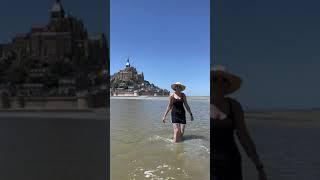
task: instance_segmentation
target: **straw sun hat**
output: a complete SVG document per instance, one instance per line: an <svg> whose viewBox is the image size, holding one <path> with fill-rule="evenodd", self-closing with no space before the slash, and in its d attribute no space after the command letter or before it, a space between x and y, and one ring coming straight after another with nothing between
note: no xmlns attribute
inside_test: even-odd
<svg viewBox="0 0 320 180"><path fill-rule="evenodd" d="M177 82L173 84L172 83L171 88L174 90L176 90L176 87L179 86L180 86L181 90L180 88L181 91L185 90L186 86L180 83L181 82Z"/></svg>
<svg viewBox="0 0 320 180"><path fill-rule="evenodd" d="M240 77L231 73L228 72L224 66L219 65L212 68L211 67L210 77L212 82L214 79L214 77L221 77L228 81L229 82L229 86L227 86L224 92L225 94L229 94L234 92L240 88L242 81Z"/></svg>

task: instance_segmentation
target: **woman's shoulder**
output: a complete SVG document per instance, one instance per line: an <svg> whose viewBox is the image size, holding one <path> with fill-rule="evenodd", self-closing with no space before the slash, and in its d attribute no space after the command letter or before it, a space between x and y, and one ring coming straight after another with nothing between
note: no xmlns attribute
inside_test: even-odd
<svg viewBox="0 0 320 180"><path fill-rule="evenodd" d="M229 97L227 97L227 101L228 99L229 101L232 105L233 106L239 109L242 109L242 105L241 104L237 99Z"/></svg>

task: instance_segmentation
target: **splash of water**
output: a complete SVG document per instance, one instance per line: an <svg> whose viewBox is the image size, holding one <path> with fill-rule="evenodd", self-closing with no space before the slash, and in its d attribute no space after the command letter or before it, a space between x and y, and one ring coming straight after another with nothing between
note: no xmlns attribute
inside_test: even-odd
<svg viewBox="0 0 320 180"><path fill-rule="evenodd" d="M189 140L186 140L182 141L182 143L187 145L191 147L193 148L191 149L200 149L204 151L208 154L210 154L210 150L209 147L207 147L202 139L193 139ZM172 139L164 137L158 135L154 135L154 136L149 137L149 141L152 142L162 141L167 143L174 144Z"/></svg>

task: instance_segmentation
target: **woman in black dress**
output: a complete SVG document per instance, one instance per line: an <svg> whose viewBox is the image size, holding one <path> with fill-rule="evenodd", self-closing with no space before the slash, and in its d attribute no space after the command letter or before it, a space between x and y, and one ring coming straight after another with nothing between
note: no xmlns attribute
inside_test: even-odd
<svg viewBox="0 0 320 180"><path fill-rule="evenodd" d="M186 122L186 118L185 107L188 112L189 112L191 117L191 121L193 121L193 116L191 112L191 110L187 102L186 94L182 93L182 92L185 88L186 87L179 82L172 84L171 86L174 91L174 93L170 95L169 100L169 102L165 113L162 120L164 124L166 122L166 118L169 111L172 110L171 112L171 116L173 127L174 133L173 138L173 142L178 142L182 140L184 132Z"/></svg>
<svg viewBox="0 0 320 180"><path fill-rule="evenodd" d="M211 157L211 180L242 180L242 174L241 157L234 138L234 131L236 133L240 143L249 157L255 165L259 175L259 180L267 180L266 175L264 171L262 163L256 151L255 145L252 140L247 129L244 119L244 115L240 102L225 96L239 89L241 84L241 79L237 76L227 72L223 66L219 66L210 71L211 77L211 83L210 116L211 141L210 148L212 152Z"/></svg>

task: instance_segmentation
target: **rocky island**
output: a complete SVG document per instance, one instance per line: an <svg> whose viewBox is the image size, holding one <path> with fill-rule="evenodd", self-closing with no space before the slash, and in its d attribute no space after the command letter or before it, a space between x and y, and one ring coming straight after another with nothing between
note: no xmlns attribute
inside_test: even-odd
<svg viewBox="0 0 320 180"><path fill-rule="evenodd" d="M83 108L101 106L106 106L109 93L109 82L110 77L109 72L109 46L104 33L94 34L89 34L83 22L79 19L65 12L60 0L55 0L51 9L49 22L45 25L32 26L31 30L27 33L16 35L10 43L0 44L0 109L21 108L58 108L62 109L69 108Z"/></svg>
<svg viewBox="0 0 320 180"><path fill-rule="evenodd" d="M167 96L171 93L168 90L159 88L159 87L148 81L144 79L144 75L143 72L139 73L135 67L131 66L129 59L128 59L124 69L121 70L112 75L110 79L110 95L113 96Z"/></svg>

